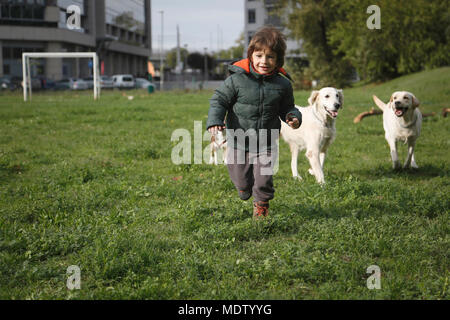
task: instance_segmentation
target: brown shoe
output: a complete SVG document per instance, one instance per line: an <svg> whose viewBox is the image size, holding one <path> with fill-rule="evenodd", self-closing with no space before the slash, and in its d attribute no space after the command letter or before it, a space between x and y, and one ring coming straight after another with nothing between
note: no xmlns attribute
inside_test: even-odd
<svg viewBox="0 0 450 320"><path fill-rule="evenodd" d="M256 219L264 218L268 216L269 212L269 202L258 201L254 201L253 204L253 218Z"/></svg>

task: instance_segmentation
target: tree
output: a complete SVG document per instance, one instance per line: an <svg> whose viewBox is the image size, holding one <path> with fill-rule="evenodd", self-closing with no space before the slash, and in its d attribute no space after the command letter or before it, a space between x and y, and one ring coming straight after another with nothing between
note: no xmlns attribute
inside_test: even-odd
<svg viewBox="0 0 450 320"><path fill-rule="evenodd" d="M177 63L177 48L174 48L168 52L166 60L169 68L173 69L176 67ZM189 53L185 48L180 48L180 58L183 65Z"/></svg>
<svg viewBox="0 0 450 320"><path fill-rule="evenodd" d="M367 26L368 15L367 8L374 2L370 0L280 0L281 7L288 16L287 26L292 37L303 40L303 48L310 62L310 67L304 70L321 81L321 86L329 84L341 86L347 84L352 72L355 68L361 78L369 81L390 79L400 75L450 64L450 14L448 9L449 1L429 0L417 0L399 1L381 0L376 2L381 10L381 29L370 30Z"/></svg>
<svg viewBox="0 0 450 320"><path fill-rule="evenodd" d="M328 34L335 26L337 21L341 18L336 10L339 5L337 0L283 0L279 2L280 6L279 14L288 15L288 20L286 26L290 31L289 36L297 40L303 40L303 50L307 55L309 62L309 66L306 70L312 78L320 80L320 86L331 86L342 87L348 84L353 73L353 69L349 61L345 55L341 53L335 53L336 46L329 41Z"/></svg>
<svg viewBox="0 0 450 320"><path fill-rule="evenodd" d="M199 69L203 71L205 70L205 55L200 54L202 53L194 52L196 53L189 54L187 58L187 65L194 69ZM215 61L212 56L206 55L207 61L207 66L208 70L212 70L215 66Z"/></svg>
<svg viewBox="0 0 450 320"><path fill-rule="evenodd" d="M377 3L381 10L381 29L369 30L365 24L369 16L366 12L367 7L371 4L370 0L357 1L345 0L340 2L339 11L343 18L338 21L335 29L330 31L330 42L337 47L335 53L345 55L356 68L362 77L368 80L385 80L401 75L419 71L424 69L442 66L450 64L449 30L450 20L448 8L448 1L426 0L392 1L382 0Z"/></svg>

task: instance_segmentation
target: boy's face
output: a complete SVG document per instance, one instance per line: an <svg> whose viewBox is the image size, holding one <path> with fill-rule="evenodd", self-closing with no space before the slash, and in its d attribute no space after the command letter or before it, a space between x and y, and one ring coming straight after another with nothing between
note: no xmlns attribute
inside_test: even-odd
<svg viewBox="0 0 450 320"><path fill-rule="evenodd" d="M268 74L272 73L275 69L277 65L277 54L268 48L263 50L258 51L254 51L252 55L252 62L255 69L258 73L263 74Z"/></svg>

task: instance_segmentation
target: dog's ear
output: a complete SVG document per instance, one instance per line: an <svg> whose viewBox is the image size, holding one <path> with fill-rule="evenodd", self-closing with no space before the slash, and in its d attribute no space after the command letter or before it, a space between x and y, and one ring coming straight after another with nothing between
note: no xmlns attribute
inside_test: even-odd
<svg viewBox="0 0 450 320"><path fill-rule="evenodd" d="M343 91L342 89L338 89L337 91L339 96L339 99L341 106L342 107L344 103L344 96Z"/></svg>
<svg viewBox="0 0 450 320"><path fill-rule="evenodd" d="M389 102L392 103L394 99L394 94L396 93L393 93L390 98Z"/></svg>
<svg viewBox="0 0 450 320"><path fill-rule="evenodd" d="M314 105L314 104L316 101L319 95L319 91L313 90L315 91L312 91L311 95L308 100L308 102L310 106Z"/></svg>
<svg viewBox="0 0 450 320"><path fill-rule="evenodd" d="M388 106L390 108L393 110L395 110L395 104L393 103L394 99L394 95L397 93L396 92L392 93L392 94L389 101Z"/></svg>
<svg viewBox="0 0 450 320"><path fill-rule="evenodd" d="M411 95L412 101L412 105L415 109L416 108L420 105L420 101L412 94Z"/></svg>

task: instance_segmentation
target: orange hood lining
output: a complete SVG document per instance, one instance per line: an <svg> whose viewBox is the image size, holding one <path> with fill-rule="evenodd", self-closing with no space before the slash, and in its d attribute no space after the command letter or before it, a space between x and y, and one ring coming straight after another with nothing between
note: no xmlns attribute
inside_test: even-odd
<svg viewBox="0 0 450 320"><path fill-rule="evenodd" d="M236 62L232 65L239 67L243 69L248 73L250 73L250 60L247 58ZM287 72L283 69L285 68L279 68L278 72L282 73L283 75L287 76Z"/></svg>

